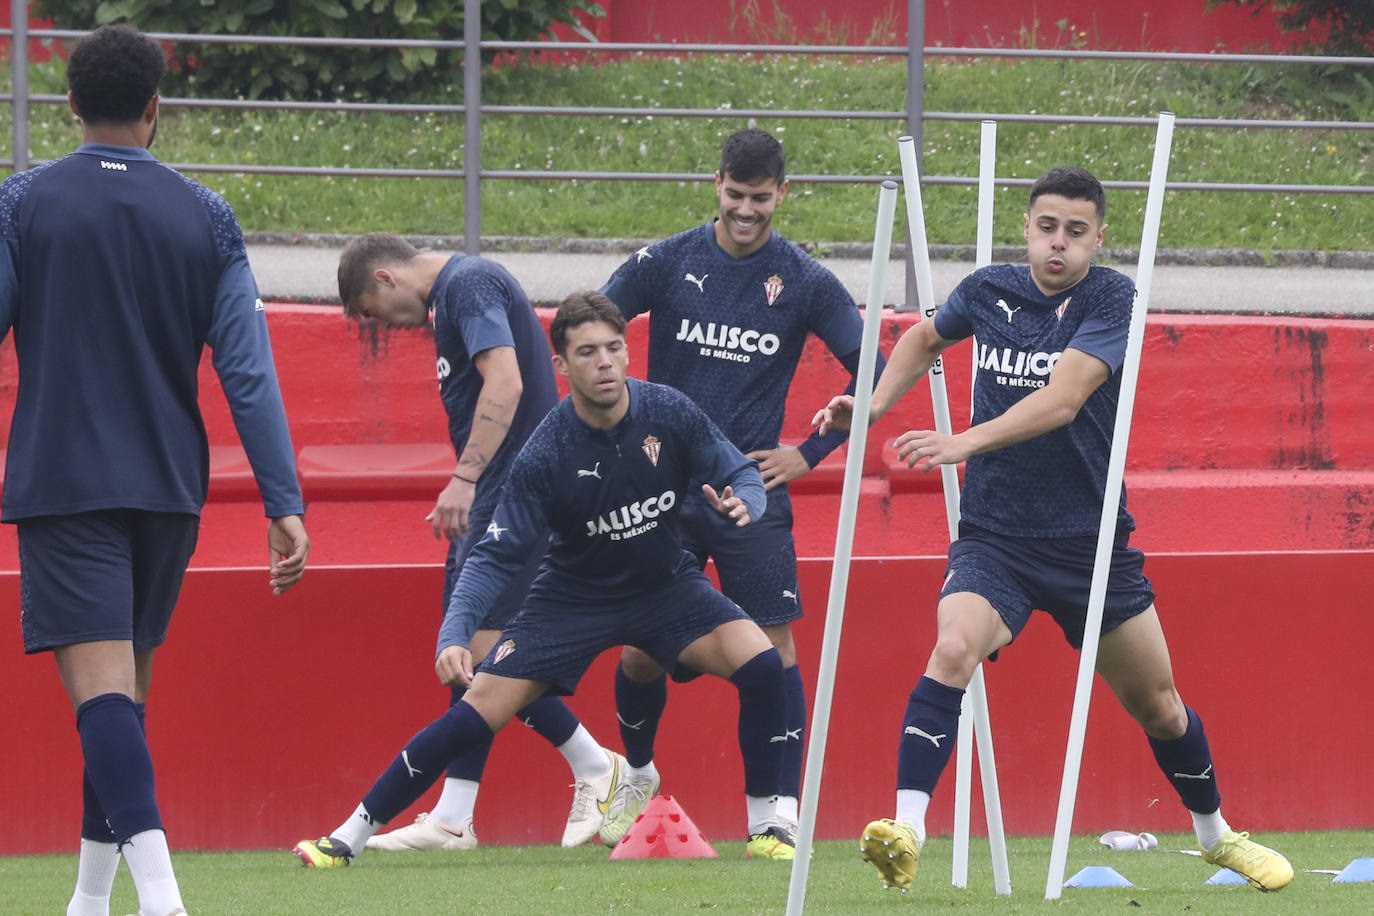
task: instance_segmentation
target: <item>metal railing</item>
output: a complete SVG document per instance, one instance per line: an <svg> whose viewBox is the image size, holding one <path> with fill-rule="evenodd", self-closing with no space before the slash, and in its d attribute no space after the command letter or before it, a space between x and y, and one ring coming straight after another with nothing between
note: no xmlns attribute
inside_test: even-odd
<svg viewBox="0 0 1374 916"><path fill-rule="evenodd" d="M1374 58L1269 54L1219 54L1033 49L924 47L924 0L908 0L908 42L906 46L599 43L576 41L480 41L480 0L465 0L464 41L147 33L160 41L183 43L456 50L464 52L464 101L462 105L261 101L237 99L163 98L164 107L346 112L427 113L464 118L464 152L462 169L424 169L194 163L168 163L185 172L464 180L464 248L469 254L480 251L481 181L490 180L702 181L714 176L695 173L499 169L481 167L481 118L530 115L604 117L748 118L905 121L920 151L924 121L1154 126L1154 117L1049 115L1012 113L924 111L923 61L926 57L1083 59L1182 62L1374 66ZM849 55L903 57L908 61L907 104L903 111L481 105L481 52L511 52ZM11 0L13 28L0 30L0 38L10 37L13 92L0 95L12 108L12 158L0 159L0 164L20 171L42 161L29 158L29 104L66 104L64 95L29 93L27 44L30 38L76 39L87 31L28 28L28 3ZM1177 118L1176 128L1374 131L1374 122L1259 119ZM1218 192L1371 194L1374 187L1357 185L1275 184L1170 181L1169 190ZM888 175L797 174L788 177L799 183L870 184L892 178ZM975 177L922 175L923 185L974 186ZM1147 182L1104 181L1107 188L1143 191ZM1030 186L1032 179L998 178L996 184L1009 187Z"/></svg>

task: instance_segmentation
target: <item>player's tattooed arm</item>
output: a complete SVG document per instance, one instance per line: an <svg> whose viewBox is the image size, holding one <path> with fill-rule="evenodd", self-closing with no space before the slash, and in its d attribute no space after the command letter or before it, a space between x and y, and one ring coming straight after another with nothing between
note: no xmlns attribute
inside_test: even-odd
<svg viewBox="0 0 1374 916"><path fill-rule="evenodd" d="M436 501L436 505L426 519L431 522L435 537L459 538L468 530L468 518L475 496L476 485L504 441L513 421L523 390L523 384L514 347L502 346L478 352L473 361L483 380L467 441L453 476Z"/></svg>

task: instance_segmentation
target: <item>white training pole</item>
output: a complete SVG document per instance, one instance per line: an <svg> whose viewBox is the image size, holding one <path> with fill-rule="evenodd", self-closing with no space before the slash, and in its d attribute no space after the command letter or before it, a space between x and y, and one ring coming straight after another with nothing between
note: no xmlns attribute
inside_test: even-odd
<svg viewBox="0 0 1374 916"><path fill-rule="evenodd" d="M807 751L795 855L791 872L786 910L787 916L800 916L804 909L806 888L830 716L861 480L880 330L883 314L886 270L889 259L897 193L896 182L883 181L880 193L863 334L855 389L851 433L849 437L828 603Z"/></svg>
<svg viewBox="0 0 1374 916"><path fill-rule="evenodd" d="M1057 900L1062 894L1072 820L1076 798L1103 613L1136 388L1170 153L1174 121L1173 112L1160 112L1145 214L1136 283L1136 296L1131 315L1101 517L1065 761L1045 895L1047 900Z"/></svg>
<svg viewBox="0 0 1374 916"><path fill-rule="evenodd" d="M956 751L952 885L959 888L967 888L971 825L970 821L973 747L974 742L975 694L981 692L986 709L986 688L980 663L962 700ZM991 264L993 225L993 196L995 172L996 121L984 120L981 124L977 224L975 254L975 269ZM995 806L990 801L984 776L985 809L988 813L990 839L996 847L992 825L994 806L1000 835L1000 793ZM970 394L970 419L973 411L973 390L977 380L978 362L976 339L971 349ZM990 782L996 792L996 781L994 777ZM985 740L979 737L980 748Z"/></svg>
<svg viewBox="0 0 1374 916"><path fill-rule="evenodd" d="M908 218L908 235L911 241L917 288L924 320L932 320L936 310L919 178L913 137L902 137L898 139ZM987 737L980 749L980 762L986 787L990 779L995 787L995 763L990 755L991 741L985 694L982 689L981 671L976 671L965 694L972 708L976 728L980 718L986 728L979 730ZM942 358L938 358L928 373L936 431L949 435L952 430ZM943 464L940 468L950 541L958 538L959 494L957 467ZM993 841L993 867L995 888L998 894L1010 894L1011 890L1003 837ZM990 799L999 800L996 815L989 815L989 831L991 840L993 820L1001 828L1000 797L995 788L990 796L985 787L985 808L991 811ZM1000 861L995 853L1000 846L1003 852Z"/></svg>

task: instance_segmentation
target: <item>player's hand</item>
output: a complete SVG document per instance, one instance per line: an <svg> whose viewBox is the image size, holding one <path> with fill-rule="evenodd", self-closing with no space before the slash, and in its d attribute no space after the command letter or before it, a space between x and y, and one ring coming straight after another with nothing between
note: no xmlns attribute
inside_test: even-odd
<svg viewBox="0 0 1374 916"><path fill-rule="evenodd" d="M470 685L473 679L472 656L469 649L455 644L444 648L436 658L435 667L438 677L442 684L452 687L465 687Z"/></svg>
<svg viewBox="0 0 1374 916"><path fill-rule="evenodd" d="M759 470L764 482L765 490L772 489L779 485L798 478L812 469L798 448L791 446L780 446L774 449L763 449L750 452L745 456L759 462Z"/></svg>
<svg viewBox="0 0 1374 916"><path fill-rule="evenodd" d="M715 510L735 521L736 527L744 527L750 523L750 517L747 505L739 498L733 495L732 487L727 485L719 494L708 484L702 484L702 491Z"/></svg>
<svg viewBox="0 0 1374 916"><path fill-rule="evenodd" d="M269 561L269 583L275 595L280 595L297 583L303 574L310 547L310 543L304 527L303 520L298 514L270 519L268 531Z"/></svg>
<svg viewBox="0 0 1374 916"><path fill-rule="evenodd" d="M972 451L964 445L959 436L943 434L932 430L911 430L898 437L895 442L899 459L906 461L907 466L926 472L939 465L957 464L969 458Z"/></svg>
<svg viewBox="0 0 1374 916"><path fill-rule="evenodd" d="M426 520L431 522L436 540L445 537L451 540L457 540L469 530L468 519L475 496L475 484L453 477L437 498L435 508L426 516Z"/></svg>
<svg viewBox="0 0 1374 916"><path fill-rule="evenodd" d="M841 395L832 399L826 406L816 413L812 420L812 426L819 426L819 433L824 434L832 429L849 430L851 426L853 416L854 398L849 395Z"/></svg>

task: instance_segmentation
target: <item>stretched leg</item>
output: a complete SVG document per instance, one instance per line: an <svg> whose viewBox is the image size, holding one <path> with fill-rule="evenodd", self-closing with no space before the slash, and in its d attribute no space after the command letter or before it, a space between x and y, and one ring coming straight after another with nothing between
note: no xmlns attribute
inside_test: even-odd
<svg viewBox="0 0 1374 916"><path fill-rule="evenodd" d="M686 646L678 660L691 668L730 680L738 689L740 700L738 738L744 763L746 800L750 838L747 855L790 860L795 847L790 831L780 825L777 814L777 796L782 767L785 722L784 691L781 658L756 623L746 620L736 620L723 624Z"/></svg>
<svg viewBox="0 0 1374 916"><path fill-rule="evenodd" d="M1097 668L1126 710L1143 728L1158 764L1192 816L1199 843L1208 861L1231 868L1261 890L1277 890L1290 882L1293 874L1290 864L1280 855L1231 830L1220 810L1221 801L1211 752L1200 716L1185 705L1175 687L1167 645L1156 610L1152 606L1101 637Z"/></svg>
<svg viewBox="0 0 1374 916"><path fill-rule="evenodd" d="M301 841L294 850L306 867L331 867L348 864L376 830L415 802L437 780L449 762L465 752L490 743L496 731L522 707L548 688L544 683L478 673L465 697L433 722L415 734L369 790L354 813L330 835L315 841Z"/></svg>
<svg viewBox="0 0 1374 916"><path fill-rule="evenodd" d="M875 820L866 827L860 845L865 859L876 866L885 885L908 888L915 877L920 848L926 838L925 817L932 793L953 752L963 694L979 662L1013 638L1008 626L986 598L971 592L957 592L940 599L937 612L937 639L924 674L909 696L899 743L896 818Z"/></svg>

